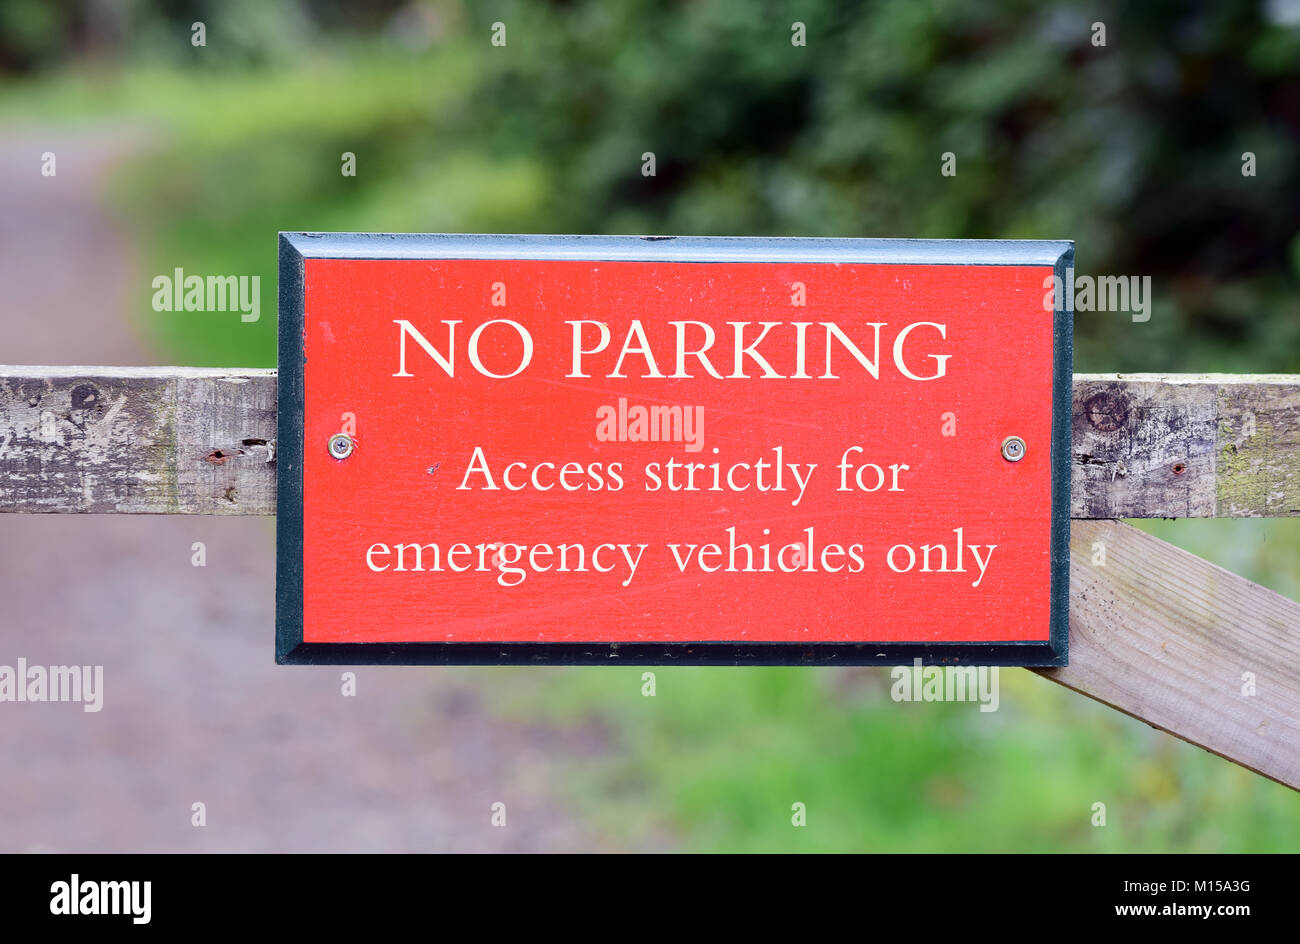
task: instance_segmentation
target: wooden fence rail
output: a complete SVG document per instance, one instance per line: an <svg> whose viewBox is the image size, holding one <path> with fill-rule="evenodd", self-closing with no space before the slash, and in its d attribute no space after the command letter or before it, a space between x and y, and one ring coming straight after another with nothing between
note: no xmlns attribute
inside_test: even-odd
<svg viewBox="0 0 1300 944"><path fill-rule="evenodd" d="M21 512L275 515L275 474L264 447L276 437L276 382L275 371L177 368L0 367L0 510ZM1300 516L1300 375L1076 375L1074 382L1072 518L1095 518Z"/></svg>
<svg viewBox="0 0 1300 944"><path fill-rule="evenodd" d="M1300 517L1300 375L1075 375L1073 389L1072 538L1069 666L1038 673L1278 781L1300 790L1300 605L1111 518ZM0 366L0 512L212 514L275 515L276 376L271 370ZM1098 544L1105 547L1105 565L1094 564Z"/></svg>

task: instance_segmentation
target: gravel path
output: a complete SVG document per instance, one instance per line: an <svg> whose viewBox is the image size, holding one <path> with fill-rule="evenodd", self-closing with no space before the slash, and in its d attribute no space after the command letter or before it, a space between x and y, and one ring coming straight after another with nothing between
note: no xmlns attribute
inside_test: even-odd
<svg viewBox="0 0 1300 944"><path fill-rule="evenodd" d="M104 708L91 714L75 704L0 704L0 851L562 851L597 848L599 844L553 802L552 785L574 755L599 749L598 738L505 723L487 712L471 686L498 679L491 673L409 667L359 669L356 698L341 695L341 668L276 667L273 663L273 521L196 517L0 515L0 663L104 665ZM141 270L123 233L146 222L113 219L100 196L105 171L132 147L130 134L113 128L10 129L0 140L0 282L0 364L140 364L157 362L130 327L126 306L151 276ZM57 154L57 177L40 176L41 154ZM491 826L491 805L507 803L507 827ZM192 545L205 543L207 567L191 566ZM193 803L206 806L206 827L191 825Z"/></svg>

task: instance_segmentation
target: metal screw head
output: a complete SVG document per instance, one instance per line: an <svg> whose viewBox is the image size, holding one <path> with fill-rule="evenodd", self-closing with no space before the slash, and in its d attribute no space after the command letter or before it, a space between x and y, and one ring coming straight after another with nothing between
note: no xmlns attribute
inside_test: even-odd
<svg viewBox="0 0 1300 944"><path fill-rule="evenodd" d="M1010 436L1003 440L1001 444L1000 451L1004 459L1011 462L1018 462L1025 456L1026 450L1026 445L1023 439L1017 436Z"/></svg>
<svg viewBox="0 0 1300 944"><path fill-rule="evenodd" d="M339 433L330 437L328 444L328 450L331 456L338 460L342 460L351 455L355 448L355 442L351 437L343 433Z"/></svg>

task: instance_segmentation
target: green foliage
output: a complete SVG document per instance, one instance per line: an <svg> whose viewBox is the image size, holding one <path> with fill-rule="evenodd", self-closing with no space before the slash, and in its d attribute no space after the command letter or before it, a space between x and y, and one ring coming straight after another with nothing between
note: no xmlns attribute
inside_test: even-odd
<svg viewBox="0 0 1300 944"><path fill-rule="evenodd" d="M573 771L569 786L606 837L638 849L665 835L680 836L692 850L739 852L805 851L976 852L1290 851L1300 845L1300 821L1293 792L1019 669L1001 669L1002 702L995 712L981 712L975 704L893 702L889 669L656 668L656 696L642 696L642 669L601 667L553 670L558 678L532 670L473 670L472 684L504 691L507 710L522 720L604 729L612 745ZM806 804L807 826L792 826L794 802ZM1106 826L1092 826L1094 803L1105 803Z"/></svg>

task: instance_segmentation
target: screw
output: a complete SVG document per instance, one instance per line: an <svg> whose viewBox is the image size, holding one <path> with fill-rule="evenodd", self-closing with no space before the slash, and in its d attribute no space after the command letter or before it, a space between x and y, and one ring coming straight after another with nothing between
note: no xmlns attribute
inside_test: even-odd
<svg viewBox="0 0 1300 944"><path fill-rule="evenodd" d="M338 460L343 460L350 456L354 450L355 446L354 440L346 434L342 433L338 433L330 437L328 444L328 450L331 456Z"/></svg>
<svg viewBox="0 0 1300 944"><path fill-rule="evenodd" d="M1011 462L1018 462L1023 458L1026 452L1026 445L1023 439L1017 436L1009 436L1001 443L1000 452L1004 459Z"/></svg>

